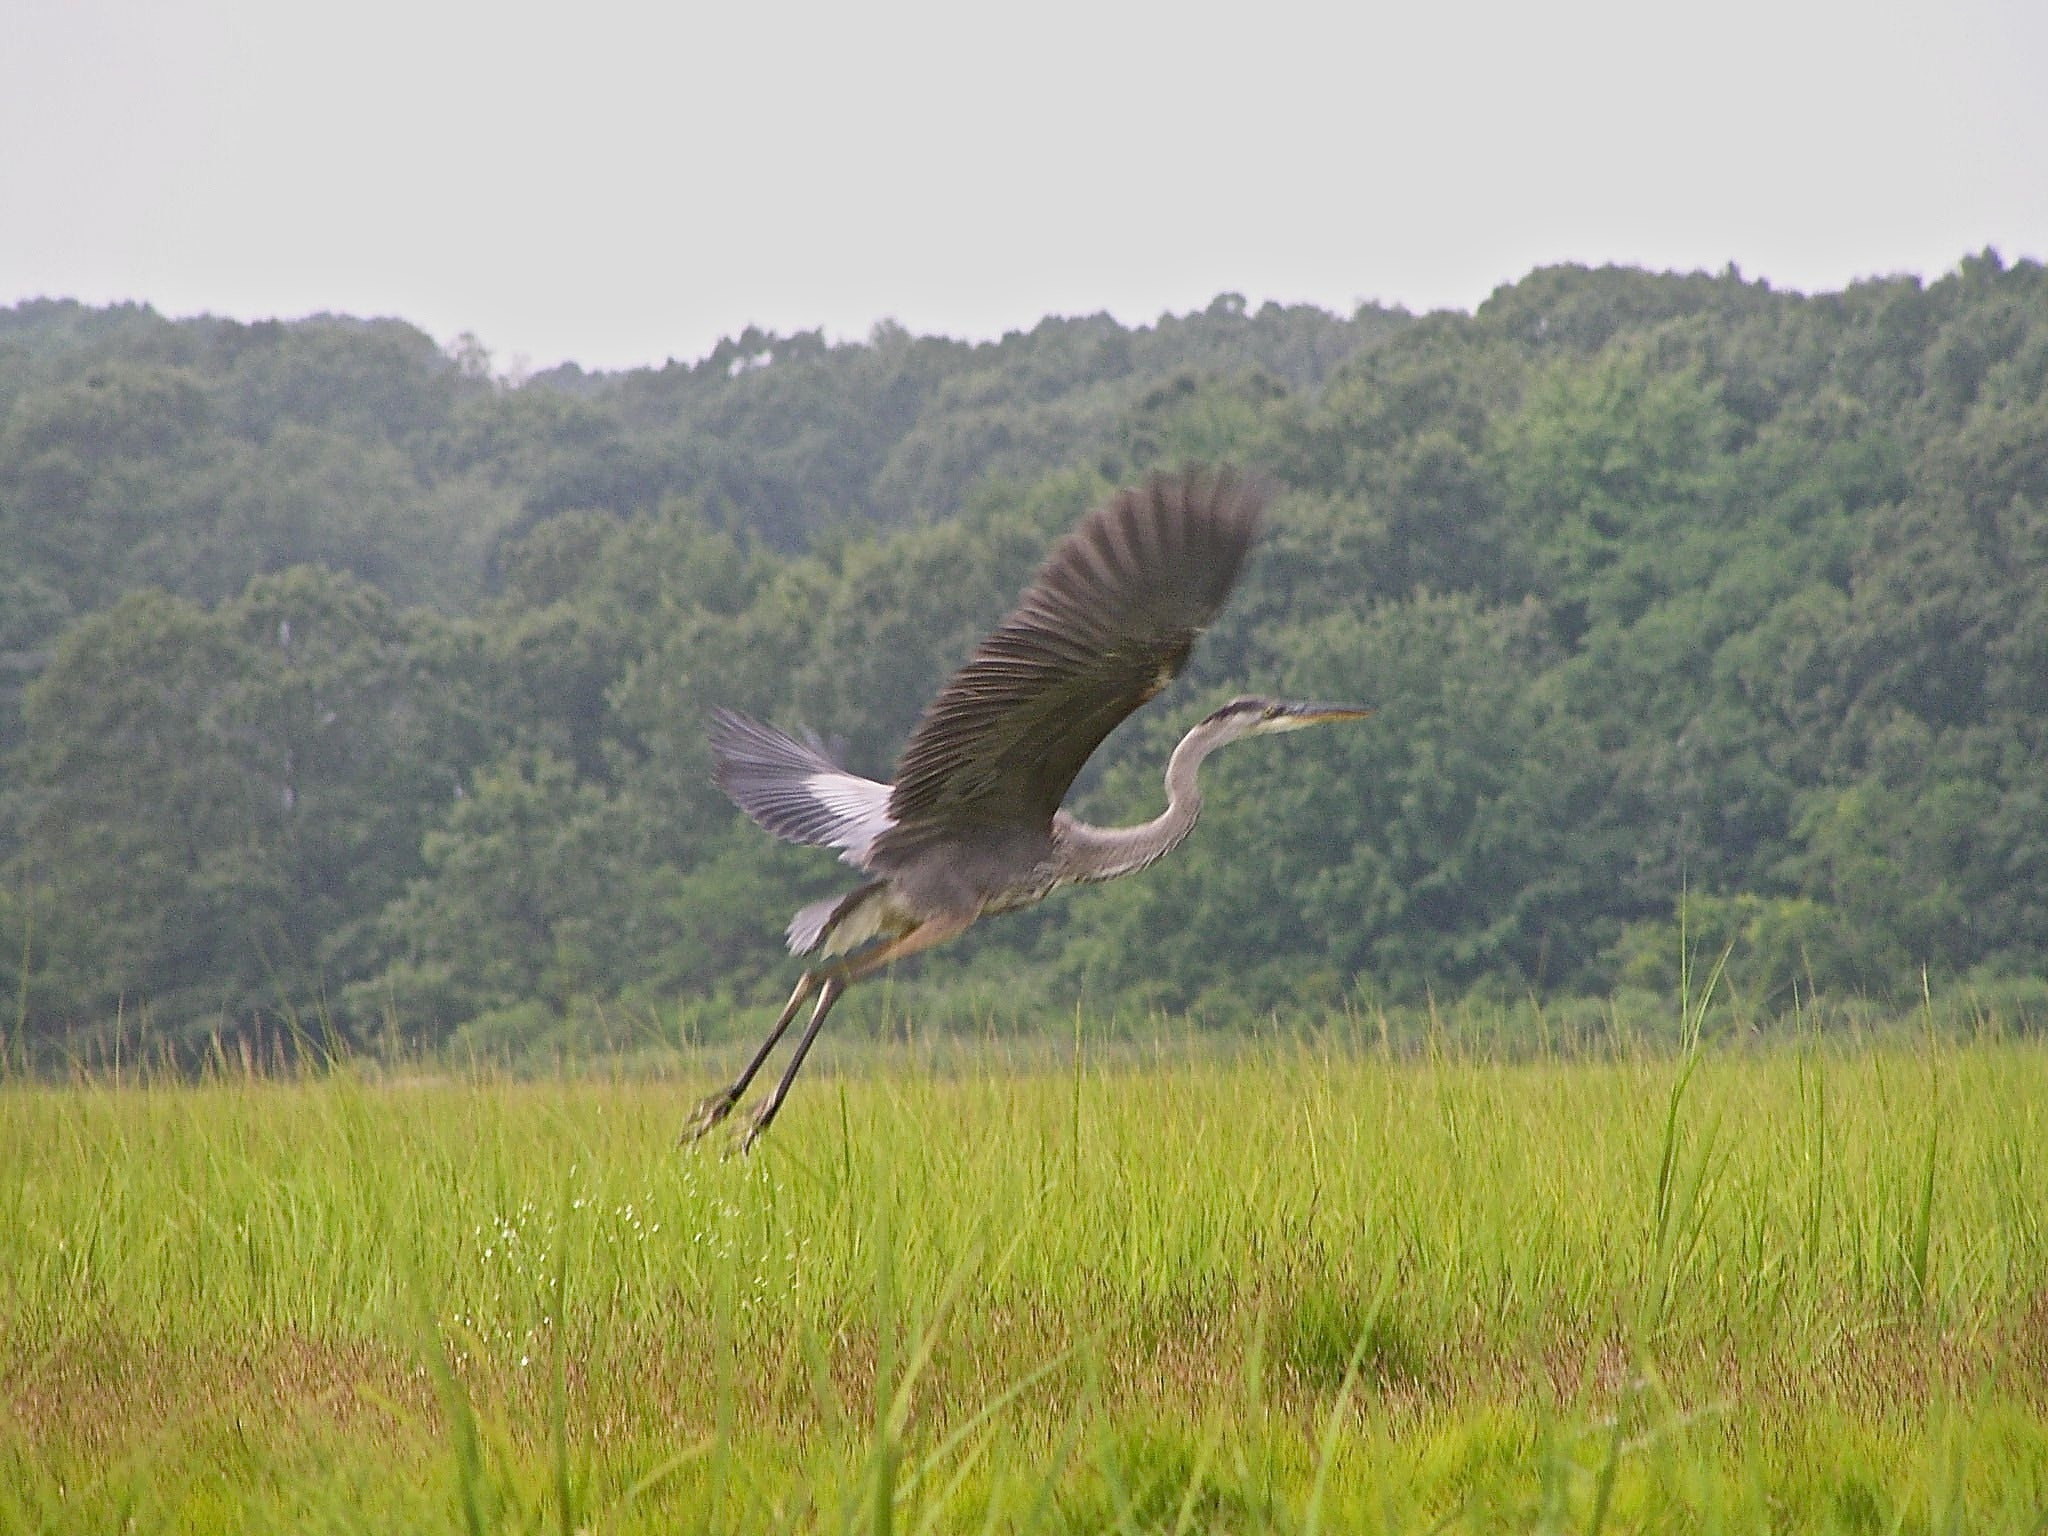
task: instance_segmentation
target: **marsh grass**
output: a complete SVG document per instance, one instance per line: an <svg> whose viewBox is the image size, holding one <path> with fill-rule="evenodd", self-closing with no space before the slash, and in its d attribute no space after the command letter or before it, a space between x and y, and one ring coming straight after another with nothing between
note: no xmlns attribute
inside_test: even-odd
<svg viewBox="0 0 2048 1536"><path fill-rule="evenodd" d="M22 1530L1067 1531L1634 1529L2034 1530L2048 1502L2048 1051L2030 1040L1958 1039L1913 1022L1851 1047L1812 1031L1749 1044L1709 1038L1706 986L1678 1043L1507 1057L1444 1042L1393 1050L1370 1028L1223 1048L1196 1041L1032 1054L925 1043L809 1078L752 1160L676 1149L686 1090L640 1077L394 1079L352 1067L283 1082L223 1067L198 1084L162 1076L1 1087L0 1524Z"/></svg>

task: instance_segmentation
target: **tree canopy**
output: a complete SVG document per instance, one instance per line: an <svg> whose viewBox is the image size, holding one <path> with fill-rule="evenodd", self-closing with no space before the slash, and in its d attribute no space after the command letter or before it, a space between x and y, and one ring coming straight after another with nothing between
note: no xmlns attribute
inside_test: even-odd
<svg viewBox="0 0 2048 1536"><path fill-rule="evenodd" d="M1090 502L1150 468L1226 458L1256 466L1284 488L1249 578L1177 688L1115 735L1076 793L1093 820L1149 817L1177 731L1236 690L1369 700L1375 721L1221 755L1196 837L1147 874L993 925L926 967L925 995L1188 1009L1224 1021L1261 1009L1496 987L1567 993L1664 983L1677 962L1676 907L1755 998L1834 988L1881 993L1935 974L2040 973L2048 934L2048 277L1985 253L1935 283L1890 278L1810 297L1723 275L1551 268L1500 290L1473 315L1214 306L1135 330L1092 316L973 346L883 327L857 345L746 332L693 366L497 381L473 344L446 353L407 325L333 318L253 325L46 301L0 312L0 983L34 1040L71 1050L134 1009L186 1041L319 1013L348 1034L544 1031L593 1006L752 1002L783 984L782 918L847 873L745 826L709 785L704 718L719 703L818 731L857 770L884 777L924 702Z"/></svg>

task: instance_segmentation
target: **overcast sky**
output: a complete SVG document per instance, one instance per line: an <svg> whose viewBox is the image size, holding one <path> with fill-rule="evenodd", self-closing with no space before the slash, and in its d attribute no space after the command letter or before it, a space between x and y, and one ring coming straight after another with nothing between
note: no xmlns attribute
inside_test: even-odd
<svg viewBox="0 0 2048 1536"><path fill-rule="evenodd" d="M6 0L0 27L0 305L33 296L145 300L170 315L396 314L445 341L473 331L503 366L617 367L698 357L748 324L858 338L885 317L920 331L988 338L1051 314L1108 311L1133 322L1202 306L1221 290L1348 311L1360 301L1468 309L1536 265L1562 261L1741 270L1808 291L1899 270L1935 277L1989 244L2010 259L2048 257L2048 4L2040 0L1726 0L1712 5L1619 0L1193 5L898 3L436 4L432 1Z"/></svg>

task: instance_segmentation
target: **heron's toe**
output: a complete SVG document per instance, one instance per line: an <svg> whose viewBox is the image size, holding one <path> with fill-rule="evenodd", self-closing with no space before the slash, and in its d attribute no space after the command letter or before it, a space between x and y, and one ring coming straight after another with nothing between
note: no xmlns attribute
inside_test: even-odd
<svg viewBox="0 0 2048 1536"><path fill-rule="evenodd" d="M736 1137L736 1150L743 1156L750 1152L772 1122L780 1106L772 1097L759 1104L747 1117L743 1128Z"/></svg>
<svg viewBox="0 0 2048 1536"><path fill-rule="evenodd" d="M729 1116L736 1102L736 1096L728 1090L720 1090L701 1101L692 1112L681 1133L680 1140L684 1143L696 1142L713 1130Z"/></svg>

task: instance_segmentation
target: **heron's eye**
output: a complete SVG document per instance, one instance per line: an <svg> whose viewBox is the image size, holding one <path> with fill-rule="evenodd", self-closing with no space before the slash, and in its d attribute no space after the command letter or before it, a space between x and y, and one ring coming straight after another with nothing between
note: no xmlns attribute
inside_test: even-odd
<svg viewBox="0 0 2048 1536"><path fill-rule="evenodd" d="M1264 718L1269 719L1277 718L1282 712L1278 705L1269 705L1264 708L1263 713Z"/></svg>

